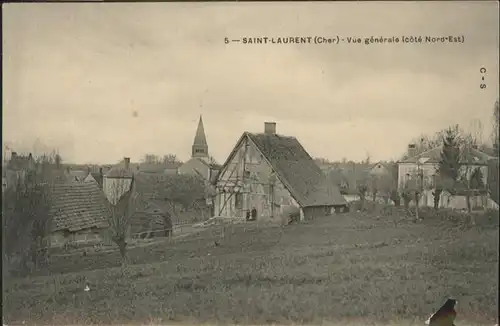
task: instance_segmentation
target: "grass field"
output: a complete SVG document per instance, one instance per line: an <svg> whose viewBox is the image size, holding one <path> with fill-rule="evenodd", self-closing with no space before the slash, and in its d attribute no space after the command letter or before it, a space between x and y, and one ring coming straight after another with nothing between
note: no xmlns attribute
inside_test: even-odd
<svg viewBox="0 0 500 326"><path fill-rule="evenodd" d="M213 246L219 230L210 229L178 240L130 250L129 255L133 264L125 269L118 267L119 257L117 253L60 258L52 263L52 276L39 276L28 279L10 279L4 281L4 320L11 323L42 324L118 324L227 323L261 324L278 323L293 323L355 325L383 324L420 325L450 295L458 298L456 325L493 325L497 322L498 256L498 221L478 221L478 226L465 228L458 223L430 219L416 223L389 217L379 219L359 213L350 213L281 228L250 224L228 227L220 246ZM91 292L83 292L84 282L89 282Z"/></svg>

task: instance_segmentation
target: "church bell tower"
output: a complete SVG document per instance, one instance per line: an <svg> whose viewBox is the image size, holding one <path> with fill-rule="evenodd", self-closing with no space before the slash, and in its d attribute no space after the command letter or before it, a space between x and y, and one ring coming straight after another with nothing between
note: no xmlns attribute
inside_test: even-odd
<svg viewBox="0 0 500 326"><path fill-rule="evenodd" d="M204 130L204 129L202 117L201 114L199 120L194 140L192 147L192 158L195 158L208 159L208 146Z"/></svg>

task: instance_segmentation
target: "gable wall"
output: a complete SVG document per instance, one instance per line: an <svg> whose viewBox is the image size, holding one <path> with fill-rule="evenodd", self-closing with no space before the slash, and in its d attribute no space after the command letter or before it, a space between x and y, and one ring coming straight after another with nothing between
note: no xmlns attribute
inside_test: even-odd
<svg viewBox="0 0 500 326"><path fill-rule="evenodd" d="M217 216L245 218L246 212L255 208L258 213L258 219L271 220L277 220L280 215L287 207L292 206L299 207L299 205L282 183L276 176L271 167L254 144L246 136L238 146L235 154L231 160L221 172L216 183L218 189L215 198L215 215ZM242 182L242 194L240 195L225 193L220 190L220 187L233 185L237 182ZM242 199L241 206L236 206L237 196ZM274 180L274 186L271 185L271 180ZM244 177L244 169L248 171Z"/></svg>
<svg viewBox="0 0 500 326"><path fill-rule="evenodd" d="M103 182L103 190L109 202L113 204L116 204L118 198L120 198L123 194L129 190L132 180L131 178L109 178L104 175Z"/></svg>

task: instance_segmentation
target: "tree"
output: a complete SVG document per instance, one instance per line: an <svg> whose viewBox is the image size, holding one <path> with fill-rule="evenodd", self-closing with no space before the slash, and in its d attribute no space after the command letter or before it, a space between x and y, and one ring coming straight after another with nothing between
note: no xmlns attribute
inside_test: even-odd
<svg viewBox="0 0 500 326"><path fill-rule="evenodd" d="M460 163L459 131L457 126L454 126L447 129L443 137L443 144L440 161L436 172L435 185L435 189L433 192L434 208L438 210L440 196L443 190L451 190L454 188L459 175Z"/></svg>
<svg viewBox="0 0 500 326"><path fill-rule="evenodd" d="M443 138L446 133L447 128L439 131L432 135L421 134L420 136L413 139L410 143L415 144L415 149L413 155L417 155L421 153L437 147L442 145ZM401 159L408 159L410 155L407 150Z"/></svg>
<svg viewBox="0 0 500 326"><path fill-rule="evenodd" d="M206 187L205 180L197 176L183 174L178 175L173 175L168 178L164 184L164 189L162 190L163 198L172 201L172 202L180 205L186 209L190 207L196 202L206 199Z"/></svg>
<svg viewBox="0 0 500 326"><path fill-rule="evenodd" d="M215 158L214 157L210 155L208 158L208 163L211 165L219 165Z"/></svg>
<svg viewBox="0 0 500 326"><path fill-rule="evenodd" d="M141 160L145 163L150 164L158 164L162 162L162 160L158 155L152 154L145 154L143 160Z"/></svg>
<svg viewBox="0 0 500 326"><path fill-rule="evenodd" d="M461 164L460 169L458 175L458 186L465 190L465 194L468 214L471 214L472 209L470 200L472 195L476 193L479 190L484 190L484 184L482 180L482 173L479 168L474 166L474 161L471 160L472 156L470 152L471 152L475 145L475 140L472 135L467 135L464 137L462 137L461 141L460 158ZM475 222L472 215L471 216L471 224L475 224Z"/></svg>
<svg viewBox="0 0 500 326"><path fill-rule="evenodd" d="M171 214L175 214L177 207L181 207L186 210L193 208L199 208L203 207L202 202L206 204L206 199L210 194L211 189L208 188L208 181L195 175L183 174L176 174L161 178L157 176L141 176L140 182L148 182L153 199L160 200L170 203L171 209Z"/></svg>
<svg viewBox="0 0 500 326"><path fill-rule="evenodd" d="M406 178L402 182L399 187L399 195L403 200L404 208L408 211L411 201L415 199L417 206L418 204L418 171L414 171L406 174Z"/></svg>
<svg viewBox="0 0 500 326"><path fill-rule="evenodd" d="M397 195L396 186L396 181L390 176L382 176L378 178L377 183L378 187L378 191L384 199L384 203L388 204L390 200L394 201L395 205L397 204L394 200L395 195Z"/></svg>
<svg viewBox="0 0 500 326"><path fill-rule="evenodd" d="M131 217L135 210L136 199L137 197L134 191L135 180L133 176L131 179L123 178L116 178L113 182L110 188L111 193L108 198L110 201L110 226L109 228L111 240L117 245L122 259L122 267L128 264L127 250L127 242L129 234L130 222Z"/></svg>
<svg viewBox="0 0 500 326"><path fill-rule="evenodd" d="M21 272L25 273L29 272L28 261L30 259L34 267L38 267L41 262L47 261L48 253L46 240L51 228L50 212L51 206L51 189L53 184L59 180L61 169L57 169L55 162L62 162L61 155L52 153L43 154L39 157L25 156L18 156L26 162L31 162L26 166L14 172L16 183L9 186L5 191L3 198L3 210L2 214L3 224L3 241L4 256L8 265L12 258L19 257Z"/></svg>
<svg viewBox="0 0 500 326"><path fill-rule="evenodd" d="M486 188L486 186L484 180L484 176L482 171L480 168L476 167L477 168L473 168L470 178L470 185L471 189L476 190L482 190Z"/></svg>
<svg viewBox="0 0 500 326"><path fill-rule="evenodd" d="M392 189L390 192L390 198L394 203L395 206L398 207L400 206L400 198L401 198L397 190L398 189Z"/></svg>
<svg viewBox="0 0 500 326"><path fill-rule="evenodd" d="M405 188L404 187L401 191L401 197L403 200L404 207L405 209L409 209L409 205L413 197L412 193L409 189Z"/></svg>
<svg viewBox="0 0 500 326"><path fill-rule="evenodd" d="M360 197L360 209L362 210L364 209L364 205L366 198L366 194L368 190L368 187L365 182L362 181L358 183L357 186L358 193Z"/></svg>
<svg viewBox="0 0 500 326"><path fill-rule="evenodd" d="M491 198L491 199L495 201L495 203L499 204L499 187L498 189L499 181L499 162L498 158L490 161L488 165L488 174L487 172L488 179L487 184L488 188L488 192Z"/></svg>
<svg viewBox="0 0 500 326"><path fill-rule="evenodd" d="M362 163L367 165L371 164L371 156L369 152L368 153L367 151L365 160L360 163Z"/></svg>
<svg viewBox="0 0 500 326"><path fill-rule="evenodd" d="M378 176L374 175L376 176L370 176L369 181L369 187L372 197L372 199L375 203L377 195L379 191L379 180Z"/></svg>
<svg viewBox="0 0 500 326"><path fill-rule="evenodd" d="M175 154L167 154L163 156L162 161L164 164L169 163L179 163L181 162Z"/></svg>
<svg viewBox="0 0 500 326"><path fill-rule="evenodd" d="M21 270L24 274L30 270L27 264L29 259L36 268L42 260L41 258L46 258L44 248L44 241L50 229L49 212L50 207L49 194L50 189L47 185L36 183L30 180L23 183L19 182L18 186L6 190L4 201L4 210L3 214L4 218L3 233L7 263L13 256L18 256L21 264Z"/></svg>
<svg viewBox="0 0 500 326"><path fill-rule="evenodd" d="M469 132L471 143L474 147L478 148L479 147L483 144L483 125L480 119L474 119L470 121Z"/></svg>
<svg viewBox="0 0 500 326"><path fill-rule="evenodd" d="M315 163L320 166L324 166L325 165L327 166L332 164L332 162L326 158L320 157L316 157L318 158L314 158Z"/></svg>
<svg viewBox="0 0 500 326"><path fill-rule="evenodd" d="M499 127L500 119L500 107L499 100L497 99L494 105L493 111L492 122L492 127L493 127L491 136L494 149L497 157L499 156L499 131L500 125Z"/></svg>

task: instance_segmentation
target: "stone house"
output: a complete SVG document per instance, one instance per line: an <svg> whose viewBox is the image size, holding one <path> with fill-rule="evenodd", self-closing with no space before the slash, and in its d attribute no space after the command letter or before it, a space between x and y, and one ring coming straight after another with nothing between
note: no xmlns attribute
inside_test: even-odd
<svg viewBox="0 0 500 326"><path fill-rule="evenodd" d="M438 173L437 172L441 158L442 145L414 156L416 148L412 143L408 147L409 158L398 162L398 190L400 191L409 184L423 188L423 195L419 203L429 206L433 206L433 198L432 194ZM460 161L461 166L460 171L470 179L472 174L476 170L480 170L482 177L482 181L486 189L474 189L480 192L477 196L490 196L487 191L490 171L489 166L495 158L475 148L472 148L462 153ZM465 199L461 198L450 200L447 198L456 197L466 197L463 193L465 189L456 189L455 193L450 193L444 194L440 200L446 200L446 203L440 201L439 206L443 207L458 208ZM488 202L488 198L481 200L481 202ZM457 203L458 207L454 207L454 203ZM415 178L418 174L419 179Z"/></svg>
<svg viewBox="0 0 500 326"><path fill-rule="evenodd" d="M280 215L294 207L299 209L301 220L309 219L315 216L331 214L336 208L343 208L348 204L340 193L338 187L328 180L319 167L295 137L283 136L276 133L276 122L265 122L264 133L254 133L244 132L228 157L215 180L216 193L214 203L215 215L231 218L244 218L253 212L259 220L277 220Z"/></svg>

